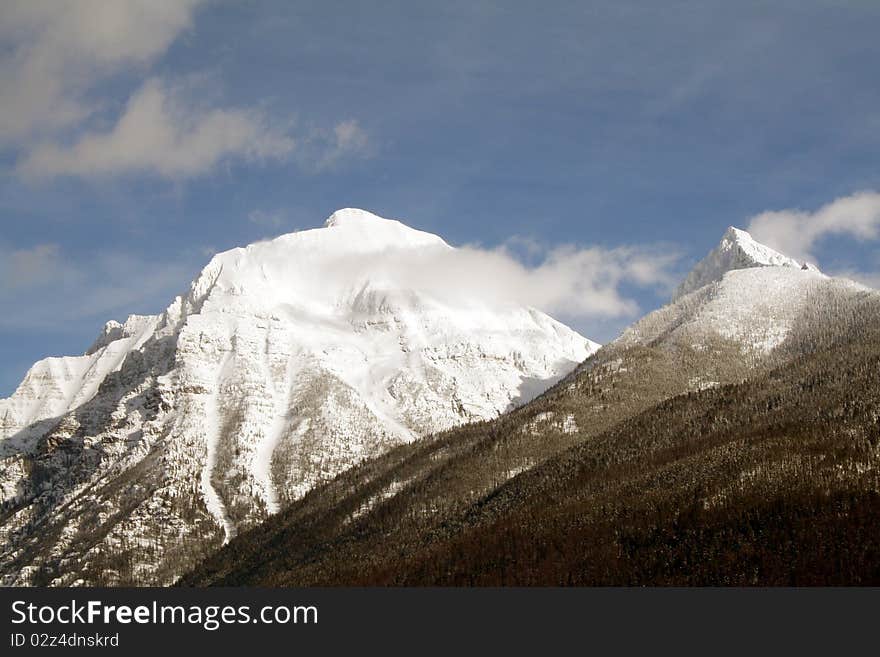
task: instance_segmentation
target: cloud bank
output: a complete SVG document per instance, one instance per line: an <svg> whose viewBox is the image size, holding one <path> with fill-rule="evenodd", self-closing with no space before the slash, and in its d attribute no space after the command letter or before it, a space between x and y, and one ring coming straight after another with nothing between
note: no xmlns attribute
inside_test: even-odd
<svg viewBox="0 0 880 657"><path fill-rule="evenodd" d="M649 247L631 246L608 249L597 247L580 248L568 245L551 248L541 253L533 253L537 263L530 266L522 263L507 247L491 250L468 246L430 258L416 260L406 273L410 279L432 290L439 296L446 295L458 298L471 296L488 303L503 301L536 308L553 315L576 319L634 317L640 312L639 304L624 292L624 286L652 289L664 293L674 285L675 277L672 272L679 259L678 253Z"/></svg>
<svg viewBox="0 0 880 657"><path fill-rule="evenodd" d="M864 240L875 240L880 238L880 192L866 191L837 199L813 212L792 209L764 212L752 218L747 228L755 239L797 259L816 262L812 249L823 237L835 235Z"/></svg>
<svg viewBox="0 0 880 657"><path fill-rule="evenodd" d="M322 307L357 295L366 287L380 294L387 290L394 298L401 292L413 291L424 297L455 307L470 305L477 308L532 307L568 321L578 320L631 318L640 313L637 290L647 290L666 296L675 283L679 254L668 247L625 246L617 248L558 246L549 248L533 245L528 265L507 246L491 249L470 245L454 249L439 243L436 247L415 249L398 246L364 253L345 252L336 254L322 252L295 259L286 258L282 250L264 260L253 284L265 286L266 267L271 271L270 280L284 282L274 286L278 294L266 302L283 304L301 302L310 307Z"/></svg>

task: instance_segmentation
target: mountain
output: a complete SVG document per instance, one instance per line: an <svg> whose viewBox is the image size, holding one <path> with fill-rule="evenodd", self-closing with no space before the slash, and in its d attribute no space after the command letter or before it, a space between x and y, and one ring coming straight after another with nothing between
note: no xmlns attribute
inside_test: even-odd
<svg viewBox="0 0 880 657"><path fill-rule="evenodd" d="M484 301L420 276L420 264L455 252L441 238L359 210L346 209L334 213L322 228L290 234L216 255L182 295L159 316L132 316L123 324L111 321L84 356L45 359L33 366L11 398L0 401L0 573L5 584L165 584L230 539L353 465L419 437L470 422L489 419L532 398L565 375L599 347L537 310Z"/></svg>
<svg viewBox="0 0 880 657"><path fill-rule="evenodd" d="M468 425L391 451L346 472L271 519L234 540L181 580L184 585L355 585L776 584L880 584L880 293L849 281L830 278L759 245L741 231L728 231L716 249L697 265L671 303L641 319L544 395L497 419Z"/></svg>

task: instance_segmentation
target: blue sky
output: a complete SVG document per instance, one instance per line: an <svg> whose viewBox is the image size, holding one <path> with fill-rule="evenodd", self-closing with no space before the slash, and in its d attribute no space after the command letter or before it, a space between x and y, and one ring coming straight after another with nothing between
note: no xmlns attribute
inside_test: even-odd
<svg viewBox="0 0 880 657"><path fill-rule="evenodd" d="M82 353L107 319L161 311L215 252L291 230L318 226L337 207L358 206L444 236L451 243L506 249L532 268L557 254L589 249L654 261L661 285L623 274L612 282L626 310L585 312L548 309L593 339L608 340L639 314L663 304L672 280L714 245L728 225L755 226L764 240L835 273L845 273L875 284L880 273L880 85L880 2L866 1L730 2L321 2L129 1L81 0L77 2L6 2L0 9L0 268L0 397L11 393L30 363L44 356Z"/></svg>

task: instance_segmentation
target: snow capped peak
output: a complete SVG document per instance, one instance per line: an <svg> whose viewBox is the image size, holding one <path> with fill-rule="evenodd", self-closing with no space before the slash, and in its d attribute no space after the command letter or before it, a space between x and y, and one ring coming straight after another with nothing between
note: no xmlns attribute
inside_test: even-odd
<svg viewBox="0 0 880 657"><path fill-rule="evenodd" d="M797 261L777 251L758 242L746 231L731 226L726 231L718 247L721 250L732 250L737 249L751 260L754 266L782 266L801 267Z"/></svg>
<svg viewBox="0 0 880 657"><path fill-rule="evenodd" d="M719 244L702 260L694 268L676 290L673 296L674 301L708 284L721 280L728 271L758 267L782 267L807 270L815 273L819 270L811 265L801 263L769 247L758 242L746 231L730 226L725 232Z"/></svg>
<svg viewBox="0 0 880 657"><path fill-rule="evenodd" d="M350 302L366 285L371 289L408 290L414 285L406 276L407 263L417 263L428 252L444 252L454 250L439 236L411 228L398 221L385 219L363 210L343 209L332 214L321 228L298 231L217 254L193 282L183 308L184 315L200 312L205 303L222 306L228 312L249 312L267 316L295 309L313 316L339 316L339 310L351 311ZM174 314L174 308L169 308L168 314Z"/></svg>
<svg viewBox="0 0 880 657"><path fill-rule="evenodd" d="M368 211L357 208L343 208L334 212L325 222L325 227L332 227L349 225L354 223L363 222L389 222L394 220L385 219ZM396 221L393 223L401 223Z"/></svg>
<svg viewBox="0 0 880 657"><path fill-rule="evenodd" d="M439 236L412 228L396 220L384 218L362 209L352 208L345 208L336 211L325 221L324 228L332 231L317 230L324 234L325 239L329 241L349 242L360 247L356 250L371 250L375 248L396 247L447 246Z"/></svg>
<svg viewBox="0 0 880 657"><path fill-rule="evenodd" d="M216 254L193 282L184 304L184 314L199 312L209 297L222 297L229 310L267 311L280 304L325 314L368 282L373 286L383 284L406 288L409 282L400 279L382 280L391 263L418 259L429 249L446 251L453 249L440 236L411 228L398 221L386 219L360 209L345 208L334 212L325 222L323 227L293 232ZM174 308L169 308L168 314L175 314Z"/></svg>

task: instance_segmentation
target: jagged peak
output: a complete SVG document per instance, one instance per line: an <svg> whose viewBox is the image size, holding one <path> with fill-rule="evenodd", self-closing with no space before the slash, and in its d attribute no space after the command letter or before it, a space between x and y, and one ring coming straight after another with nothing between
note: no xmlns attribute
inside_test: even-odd
<svg viewBox="0 0 880 657"><path fill-rule="evenodd" d="M725 233L718 247L719 249L732 248L739 248L745 256L753 261L755 265L764 266L785 266L800 267L801 263L755 240L747 231L730 226Z"/></svg>
<svg viewBox="0 0 880 657"><path fill-rule="evenodd" d="M816 267L807 263L801 263L757 241L746 231L733 226L729 226L716 247L694 267L675 292L672 299L674 301L708 284L721 280L728 271L757 267L785 267L799 269L815 273L819 271Z"/></svg>
<svg viewBox="0 0 880 657"><path fill-rule="evenodd" d="M140 315L132 314L127 317L126 322L122 323L115 320L111 320L107 321L99 335L84 355L88 356L93 354L102 348L117 340L127 337L130 337L144 330L146 326L157 319L154 315Z"/></svg>

